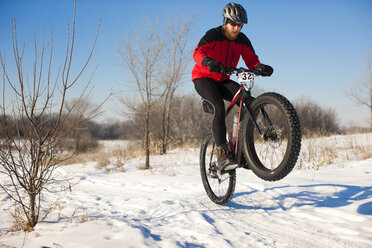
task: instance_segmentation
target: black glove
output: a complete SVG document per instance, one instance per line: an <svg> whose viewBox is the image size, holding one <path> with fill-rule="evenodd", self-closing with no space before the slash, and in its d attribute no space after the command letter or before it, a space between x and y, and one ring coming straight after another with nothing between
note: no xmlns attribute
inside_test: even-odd
<svg viewBox="0 0 372 248"><path fill-rule="evenodd" d="M210 72L215 72L220 73L223 68L223 66L220 62L215 60L215 59L209 57L205 57L204 59L203 57L202 63L203 65L208 67Z"/></svg>
<svg viewBox="0 0 372 248"><path fill-rule="evenodd" d="M257 71L258 69L259 75L266 77L267 76L271 76L273 72L273 68L271 66L260 63L261 64L258 64L255 68Z"/></svg>

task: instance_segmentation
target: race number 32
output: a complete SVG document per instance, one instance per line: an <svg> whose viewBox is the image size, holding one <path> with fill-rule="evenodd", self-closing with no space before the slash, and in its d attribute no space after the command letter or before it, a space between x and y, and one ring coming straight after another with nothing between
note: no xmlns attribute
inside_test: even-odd
<svg viewBox="0 0 372 248"><path fill-rule="evenodd" d="M243 72L239 73L239 80L240 82L253 81L254 79L254 75L255 77L254 73L248 72Z"/></svg>

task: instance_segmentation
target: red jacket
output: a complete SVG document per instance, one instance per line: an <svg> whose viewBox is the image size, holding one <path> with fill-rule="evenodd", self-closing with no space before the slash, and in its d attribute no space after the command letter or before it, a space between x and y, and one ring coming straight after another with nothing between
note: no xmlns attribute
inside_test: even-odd
<svg viewBox="0 0 372 248"><path fill-rule="evenodd" d="M207 56L212 58L220 62L225 66L236 67L241 55L245 63L248 68L253 68L260 63L259 59L255 53L251 43L247 37L242 33L239 34L236 40L232 41L228 40L224 34L224 30L222 26L211 29L202 37L193 53L193 57L196 63L192 71L192 80L199 78L211 78L217 81L223 81L229 78L231 76L222 73L210 72L208 67L202 65L203 58Z"/></svg>

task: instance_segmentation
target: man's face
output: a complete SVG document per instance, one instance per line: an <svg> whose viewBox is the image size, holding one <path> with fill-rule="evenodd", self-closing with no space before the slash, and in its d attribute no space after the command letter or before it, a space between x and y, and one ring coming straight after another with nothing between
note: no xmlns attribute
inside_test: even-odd
<svg viewBox="0 0 372 248"><path fill-rule="evenodd" d="M238 36L243 25L242 23L236 22L231 22L227 24L226 24L224 28L225 28L225 33L226 35L229 40L235 40Z"/></svg>

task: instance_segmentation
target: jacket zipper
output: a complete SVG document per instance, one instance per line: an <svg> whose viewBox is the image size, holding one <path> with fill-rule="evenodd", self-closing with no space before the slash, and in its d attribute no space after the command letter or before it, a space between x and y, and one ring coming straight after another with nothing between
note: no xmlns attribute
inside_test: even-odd
<svg viewBox="0 0 372 248"><path fill-rule="evenodd" d="M226 58L225 65L226 66L230 67L234 56L234 51L232 54L231 59L229 64L227 63L228 61L229 49L230 41L228 41L227 52Z"/></svg>
<svg viewBox="0 0 372 248"><path fill-rule="evenodd" d="M228 41L227 52L226 57L225 66L227 66L228 57L229 53L229 49L230 41Z"/></svg>
<svg viewBox="0 0 372 248"><path fill-rule="evenodd" d="M233 59L234 57L234 53L233 51L232 55L229 66L230 67Z"/></svg>

